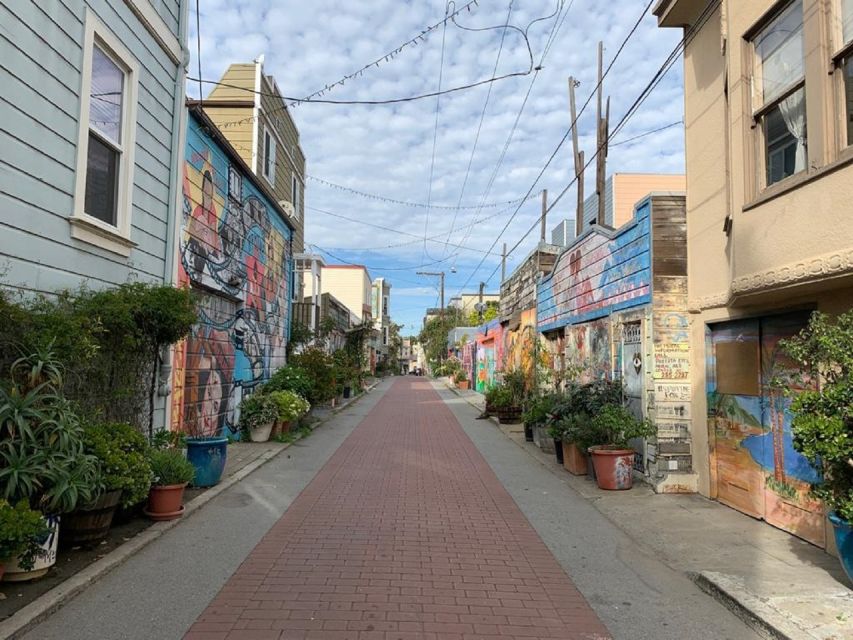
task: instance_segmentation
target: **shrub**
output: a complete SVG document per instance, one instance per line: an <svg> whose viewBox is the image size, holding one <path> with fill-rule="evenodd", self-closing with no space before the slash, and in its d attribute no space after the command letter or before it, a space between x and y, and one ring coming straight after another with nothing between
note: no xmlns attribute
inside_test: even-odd
<svg viewBox="0 0 853 640"><path fill-rule="evenodd" d="M292 391L277 391L268 395L275 403L277 410L277 419L281 421L288 422L292 421L302 416L310 410L310 404L304 398Z"/></svg>
<svg viewBox="0 0 853 640"><path fill-rule="evenodd" d="M274 399L269 395L256 393L246 398L244 398L240 406L240 424L242 428L248 430L264 426L275 421L278 415L278 405Z"/></svg>
<svg viewBox="0 0 853 640"><path fill-rule="evenodd" d="M144 436L129 425L121 423L97 423L84 425L84 450L97 458L102 482L106 491L121 490L121 503L122 507L129 507L144 500L150 488L152 471L147 457L148 443Z"/></svg>
<svg viewBox="0 0 853 640"><path fill-rule="evenodd" d="M547 423L552 412L561 398L559 394L554 393L550 394L545 394L529 399L525 410L523 414L523 421L532 427L543 426Z"/></svg>
<svg viewBox="0 0 853 640"><path fill-rule="evenodd" d="M823 482L812 487L813 494L824 501L829 510L834 511L847 522L853 522L853 310L838 317L834 324L824 313L816 312L811 316L808 326L795 337L782 342L782 348L803 370L821 381L819 389L809 381L801 381L807 388L803 390L791 390L791 380L773 380L775 386L784 386L793 400L791 405L793 446L816 467L823 470Z"/></svg>
<svg viewBox="0 0 853 640"><path fill-rule="evenodd" d="M279 391L292 391L306 399L312 393L312 381L305 370L299 367L292 365L287 365L278 369L272 376L269 381L264 384L261 390L264 394Z"/></svg>
<svg viewBox="0 0 853 640"><path fill-rule="evenodd" d="M149 461L152 473L152 484L156 486L164 486L189 483L195 476L195 467L187 459L182 452L176 449L166 449L162 450L152 450L149 454Z"/></svg>
<svg viewBox="0 0 853 640"><path fill-rule="evenodd" d="M453 381L457 384L462 382L466 382L468 379L466 374L463 369L459 369L453 376Z"/></svg>
<svg viewBox="0 0 853 640"><path fill-rule="evenodd" d="M311 347L292 357L292 364L303 370L310 381L310 388L305 396L310 403L314 405L330 400L336 396L335 362L322 348Z"/></svg>
<svg viewBox="0 0 853 640"><path fill-rule="evenodd" d="M0 500L0 564L18 557L20 566L25 570L32 570L35 559L42 554L40 542L50 531L44 518L40 512L31 509L26 501L22 500L13 506L4 500Z"/></svg>
<svg viewBox="0 0 853 640"><path fill-rule="evenodd" d="M588 437L581 437L582 442L578 442L579 445L586 445L591 442L588 446L599 445L620 448L628 448L629 441L636 438L645 438L653 436L657 431L650 421L638 419L625 407L621 405L610 404L605 406L590 419Z"/></svg>

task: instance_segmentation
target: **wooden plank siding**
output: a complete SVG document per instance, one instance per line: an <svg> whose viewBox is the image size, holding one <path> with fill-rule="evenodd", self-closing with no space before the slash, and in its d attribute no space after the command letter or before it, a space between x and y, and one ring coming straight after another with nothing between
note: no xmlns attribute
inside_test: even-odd
<svg viewBox="0 0 853 640"><path fill-rule="evenodd" d="M0 34L0 82L4 88L0 101L3 117L0 121L0 233L0 254L6 269L4 282L22 290L48 292L87 283L95 287L120 283L134 277L146 280L164 281L169 208L174 197L171 170L174 155L173 126L182 113L175 113L175 93L184 89L175 85L179 69L125 3L102 0L58 0L46 3L33 0L0 0L0 22L6 26ZM76 184L78 123L80 114L85 9L87 5L112 34L125 45L139 64L138 97L132 195L131 240L137 244L128 258L72 238L68 219L72 215ZM181 0L156 0L153 4L177 37Z"/></svg>

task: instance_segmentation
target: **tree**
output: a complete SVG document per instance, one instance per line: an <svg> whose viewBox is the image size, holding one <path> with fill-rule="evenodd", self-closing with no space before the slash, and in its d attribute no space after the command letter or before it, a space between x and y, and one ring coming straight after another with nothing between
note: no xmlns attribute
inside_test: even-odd
<svg viewBox="0 0 853 640"><path fill-rule="evenodd" d="M430 365L437 364L446 356L448 348L447 338L449 331L458 326L462 326L464 318L458 309L445 309L444 315L429 320L419 334L418 341L423 347L426 359Z"/></svg>
<svg viewBox="0 0 853 640"><path fill-rule="evenodd" d="M399 373L400 369L400 356L402 348L403 340L400 334L402 327L400 324L391 323L389 330L389 348L388 357L390 369L396 373Z"/></svg>

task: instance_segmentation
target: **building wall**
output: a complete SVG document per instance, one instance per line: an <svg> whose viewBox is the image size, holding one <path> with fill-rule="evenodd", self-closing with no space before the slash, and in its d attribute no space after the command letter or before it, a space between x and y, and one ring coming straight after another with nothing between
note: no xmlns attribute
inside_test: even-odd
<svg viewBox="0 0 853 640"><path fill-rule="evenodd" d="M549 274L553 268L561 248L549 245L540 245L525 259L501 285L500 304L500 316L504 321L515 315L536 305L536 287L540 276Z"/></svg>
<svg viewBox="0 0 853 640"><path fill-rule="evenodd" d="M244 164L234 162L220 143L213 139L195 115L190 115L184 171L184 207L180 235L179 284L192 287L199 297L200 320L187 339L176 348L172 406L172 429L191 430L196 423L208 434L238 435L239 407L242 398L250 394L284 363L291 313L290 283L293 265L292 232L270 199L254 182ZM242 192L229 192L229 171L235 171L242 177Z"/></svg>
<svg viewBox="0 0 853 640"><path fill-rule="evenodd" d="M447 306L458 308L466 315L476 311L475 306L480 300L479 293L475 294L461 294L459 297L451 299ZM500 302L500 294L488 294L484 293L483 298L483 303L486 304L492 302Z"/></svg>
<svg viewBox="0 0 853 640"><path fill-rule="evenodd" d="M179 186L175 171L181 154L175 133L182 118L183 67L166 52L126 2L67 0L45 3L31 0L3 3L3 34L0 40L3 91L0 95L0 148L0 261L5 285L28 291L48 292L83 285L98 288L137 279L158 282L171 281L169 253L170 219L174 214ZM78 129L80 125L85 25L87 10L125 47L139 67L136 113L130 240L134 244L126 256L73 237L70 221L73 213L78 169ZM176 42L178 60L183 56L178 24L187 4L174 0L155 4Z"/></svg>
<svg viewBox="0 0 853 640"><path fill-rule="evenodd" d="M360 322L372 319L371 304L372 283L368 273L364 267L349 265L327 265L322 268L321 282L324 293L330 293L348 307Z"/></svg>

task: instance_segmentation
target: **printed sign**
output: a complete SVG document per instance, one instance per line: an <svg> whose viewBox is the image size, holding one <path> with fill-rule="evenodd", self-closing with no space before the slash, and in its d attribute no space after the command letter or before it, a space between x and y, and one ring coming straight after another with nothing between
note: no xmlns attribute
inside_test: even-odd
<svg viewBox="0 0 853 640"><path fill-rule="evenodd" d="M654 386L656 401L689 401L691 398L691 385L686 383L678 383L656 382Z"/></svg>
<svg viewBox="0 0 853 640"><path fill-rule="evenodd" d="M653 377L656 379L679 380L685 380L689 378L689 345L680 343L663 343L665 344L655 345L654 361L655 365Z"/></svg>
<svg viewBox="0 0 853 640"><path fill-rule="evenodd" d="M657 419L680 419L689 420L691 416L690 406L690 402L657 402L655 407Z"/></svg>
<svg viewBox="0 0 853 640"><path fill-rule="evenodd" d="M657 434L659 439L667 438L678 439L688 438L689 436L691 423L687 421L671 420L659 420L655 422L657 429Z"/></svg>

